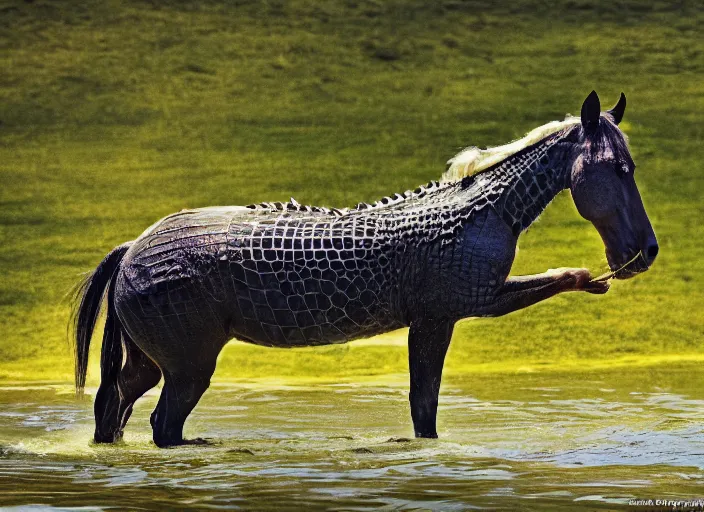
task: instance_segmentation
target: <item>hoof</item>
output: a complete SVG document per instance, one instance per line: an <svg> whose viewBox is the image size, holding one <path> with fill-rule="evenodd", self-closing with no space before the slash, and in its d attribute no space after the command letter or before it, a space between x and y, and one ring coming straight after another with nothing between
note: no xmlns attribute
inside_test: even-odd
<svg viewBox="0 0 704 512"><path fill-rule="evenodd" d="M93 440L95 444L108 444L117 442L121 440L124 434L120 431L119 432L106 434L95 432Z"/></svg>
<svg viewBox="0 0 704 512"><path fill-rule="evenodd" d="M418 438L437 439L438 437L437 433L435 432L415 432L415 437Z"/></svg>
<svg viewBox="0 0 704 512"><path fill-rule="evenodd" d="M558 274L563 282L565 283L565 289L576 290L582 290L586 284L589 283L592 278L588 269L582 268L561 268L559 269L551 269L547 272L552 272Z"/></svg>
<svg viewBox="0 0 704 512"><path fill-rule="evenodd" d="M604 294L609 290L610 286L610 281L600 281L592 280L582 285L582 290L583 290L589 293L596 294Z"/></svg>

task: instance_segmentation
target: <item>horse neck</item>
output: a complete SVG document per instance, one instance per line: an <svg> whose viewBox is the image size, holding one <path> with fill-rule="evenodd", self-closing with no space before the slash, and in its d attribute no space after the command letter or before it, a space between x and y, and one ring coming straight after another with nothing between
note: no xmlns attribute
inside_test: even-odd
<svg viewBox="0 0 704 512"><path fill-rule="evenodd" d="M391 243L406 243L411 240L429 243L441 238L443 244L450 244L467 223L472 222L477 212L491 206L504 220L517 236L533 222L556 195L567 186L573 144L565 142L565 136L556 134L511 156L491 168L459 181L440 185L434 184L420 194L404 198L397 194L400 199L384 198L395 203L380 209L360 210L354 215L384 219L380 224L383 236Z"/></svg>
<svg viewBox="0 0 704 512"><path fill-rule="evenodd" d="M566 142L566 137L562 134L557 134L516 153L494 167L475 176L474 180L481 188L487 196L496 198L491 202L493 207L517 236L531 225L558 193L566 188L571 167L573 144Z"/></svg>

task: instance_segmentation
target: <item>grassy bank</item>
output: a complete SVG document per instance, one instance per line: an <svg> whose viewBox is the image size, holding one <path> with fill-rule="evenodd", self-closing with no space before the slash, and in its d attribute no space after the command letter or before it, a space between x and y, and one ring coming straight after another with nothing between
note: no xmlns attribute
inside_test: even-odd
<svg viewBox="0 0 704 512"><path fill-rule="evenodd" d="M695 35L704 18L696 5L634 2L514 2L510 10L483 2L346 2L244 2L226 7L211 3L88 2L79 8L67 2L1 2L0 15L0 378L68 378L72 369L66 336L67 306L63 298L81 273L92 269L112 247L137 236L156 219L181 208L295 198L301 203L344 206L405 190L440 176L446 160L464 145L497 145L515 138L538 125L576 111L593 87L609 105L623 89L629 102L623 126L630 137L639 186L662 248L652 271L629 282L617 282L605 297L566 295L500 319L464 321L457 327L448 362L450 368L559 365L568 362L669 360L704 355L702 191L704 82L704 43ZM377 343L290 351L231 344L221 358L219 376L322 374L357 375L403 371L406 354L396 334ZM568 195L561 195L521 240L515 275L563 266L586 266L599 273L605 269L603 246L594 228L579 218Z"/></svg>

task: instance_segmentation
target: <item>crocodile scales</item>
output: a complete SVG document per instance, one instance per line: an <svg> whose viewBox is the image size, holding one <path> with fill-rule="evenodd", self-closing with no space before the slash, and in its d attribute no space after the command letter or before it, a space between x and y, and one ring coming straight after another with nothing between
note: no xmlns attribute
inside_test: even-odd
<svg viewBox="0 0 704 512"><path fill-rule="evenodd" d="M182 424L210 383L220 349L232 338L266 346L291 347L341 343L409 326L410 403L415 432L418 437L436 437L435 419L442 366L456 320L473 316L497 316L526 307L566 290L606 293L609 283L591 280L587 269L565 269L532 276L509 277L518 238L560 191L570 188L579 212L596 226L604 238L608 261L620 279L647 269L657 253L657 245L632 177L634 166L624 138L617 126L625 108L624 95L610 112L600 113L598 97L593 92L584 103L581 117L543 126L519 141L487 152L465 151L453 159L443 182L432 182L417 189L349 209L304 206L295 201L185 210L160 220L135 240L113 250L79 289L77 309L77 389L85 384L88 345L103 295L107 289L108 311L102 349L101 384L96 400L96 442L112 442L121 436L135 400L164 377L164 388L151 420L157 446L183 444ZM629 219L603 213L623 211L627 202Z"/></svg>

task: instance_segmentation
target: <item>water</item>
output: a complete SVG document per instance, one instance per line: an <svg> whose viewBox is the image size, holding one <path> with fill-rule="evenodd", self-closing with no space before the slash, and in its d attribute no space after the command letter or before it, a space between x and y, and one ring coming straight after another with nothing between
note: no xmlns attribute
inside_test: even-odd
<svg viewBox="0 0 704 512"><path fill-rule="evenodd" d="M679 367L570 374L520 374L449 376L443 385L438 440L412 440L405 376L393 376L356 383L290 385L233 383L213 385L187 423L186 435L213 438L215 445L159 450L151 444L148 417L157 400L156 392L139 401L122 443L113 446L91 445L92 421L90 401L76 401L67 385L7 386L0 388L0 501L5 508L33 506L35 510L99 510L113 508L240 508L248 510L330 509L335 510L469 510L473 509L576 510L645 510L627 505L630 499L684 499L704 496L704 369Z"/></svg>

